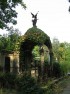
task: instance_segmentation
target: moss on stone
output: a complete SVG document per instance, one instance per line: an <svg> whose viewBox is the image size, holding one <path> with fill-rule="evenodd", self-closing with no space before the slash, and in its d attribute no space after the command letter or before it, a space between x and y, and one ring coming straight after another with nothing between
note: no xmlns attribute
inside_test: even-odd
<svg viewBox="0 0 70 94"><path fill-rule="evenodd" d="M38 44L44 44L46 40L48 41L50 39L48 35L46 34L40 29L36 27L31 27L33 28L29 28L25 34L24 37L25 35L25 40L28 40Z"/></svg>

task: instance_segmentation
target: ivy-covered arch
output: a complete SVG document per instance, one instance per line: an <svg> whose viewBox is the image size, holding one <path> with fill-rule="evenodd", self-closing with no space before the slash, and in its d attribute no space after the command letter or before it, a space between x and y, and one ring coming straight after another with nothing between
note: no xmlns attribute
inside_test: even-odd
<svg viewBox="0 0 70 94"><path fill-rule="evenodd" d="M40 29L36 27L31 27L33 28L29 28L26 33L25 33L23 37L23 41L21 42L20 51L20 70L26 72L30 73L31 71L31 65L32 55L32 51L35 45L43 46L41 45L45 44L47 46L50 52L50 59L51 57L50 65L52 62L52 45L50 39L51 38Z"/></svg>

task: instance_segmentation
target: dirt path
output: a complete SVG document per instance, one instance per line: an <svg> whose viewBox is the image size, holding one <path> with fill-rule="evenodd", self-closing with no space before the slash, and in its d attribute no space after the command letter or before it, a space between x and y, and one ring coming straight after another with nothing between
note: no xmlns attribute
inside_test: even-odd
<svg viewBox="0 0 70 94"><path fill-rule="evenodd" d="M62 94L70 94L70 83L64 90Z"/></svg>
<svg viewBox="0 0 70 94"><path fill-rule="evenodd" d="M70 79L69 77L66 88L64 88L63 92L60 94L70 94Z"/></svg>

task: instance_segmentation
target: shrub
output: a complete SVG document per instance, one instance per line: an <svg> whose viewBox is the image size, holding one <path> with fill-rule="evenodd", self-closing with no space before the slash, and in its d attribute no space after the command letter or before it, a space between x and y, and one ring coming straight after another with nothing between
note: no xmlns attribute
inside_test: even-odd
<svg viewBox="0 0 70 94"><path fill-rule="evenodd" d="M43 90L42 89L38 84L34 78L26 75L22 76L18 75L20 76L16 76L15 74L7 73L0 73L0 88L13 89L15 89L17 92L17 94L43 94Z"/></svg>
<svg viewBox="0 0 70 94"><path fill-rule="evenodd" d="M18 85L17 89L18 93L21 94L43 94L43 91L37 83L35 79L29 76L23 76L17 80L17 87Z"/></svg>
<svg viewBox="0 0 70 94"><path fill-rule="evenodd" d="M4 73L0 73L0 88L4 87L5 83L5 80Z"/></svg>
<svg viewBox="0 0 70 94"><path fill-rule="evenodd" d="M14 74L10 73L6 73L5 76L5 87L8 88L14 88L15 86L16 77L18 77Z"/></svg>
<svg viewBox="0 0 70 94"><path fill-rule="evenodd" d="M62 76L61 67L59 63L58 62L54 62L53 65L53 76L58 77Z"/></svg>
<svg viewBox="0 0 70 94"><path fill-rule="evenodd" d="M14 88L15 83L16 79L17 76L15 74L9 73L0 73L0 87L7 88Z"/></svg>

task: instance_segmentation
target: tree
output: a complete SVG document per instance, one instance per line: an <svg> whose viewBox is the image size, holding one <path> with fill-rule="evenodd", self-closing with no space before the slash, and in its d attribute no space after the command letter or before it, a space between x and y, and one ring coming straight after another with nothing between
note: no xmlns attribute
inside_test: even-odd
<svg viewBox="0 0 70 94"><path fill-rule="evenodd" d="M17 50L18 52L20 43L21 35L18 29L13 29L13 27L11 27L9 33L8 34L4 34L3 37L1 34L0 39L0 51L6 50L7 51L16 51Z"/></svg>
<svg viewBox="0 0 70 94"><path fill-rule="evenodd" d="M69 13L70 11L70 5L69 7ZM69 2L70 4L70 0L68 0Z"/></svg>
<svg viewBox="0 0 70 94"><path fill-rule="evenodd" d="M65 42L63 43L59 43L58 45L58 40L57 42L55 38L52 44L53 46L52 45L53 49L54 57L54 63L56 60L58 64L59 63L61 67L62 72L62 76L63 75L67 74L68 71L70 71L70 43Z"/></svg>
<svg viewBox="0 0 70 94"><path fill-rule="evenodd" d="M7 43L7 36L5 35L2 36L1 34L0 39L0 51L4 50L5 48L6 50L7 45L8 41Z"/></svg>
<svg viewBox="0 0 70 94"><path fill-rule="evenodd" d="M66 61L68 71L70 71L70 43L65 42L64 45L65 43L65 63Z"/></svg>
<svg viewBox="0 0 70 94"><path fill-rule="evenodd" d="M38 61L39 60L40 62L40 48L37 44L32 51L33 59Z"/></svg>
<svg viewBox="0 0 70 94"><path fill-rule="evenodd" d="M13 27L11 27L9 33L8 34L7 43L8 41L7 50L16 51L14 50L19 50L19 46L21 35L20 31L17 29L13 29Z"/></svg>
<svg viewBox="0 0 70 94"><path fill-rule="evenodd" d="M17 17L17 13L15 9L17 5L18 7L19 3L24 9L26 9L26 5L24 4L23 0L0 0L0 27L1 29L5 28L3 27L8 28L8 23L16 24L18 22L14 19Z"/></svg>
<svg viewBox="0 0 70 94"><path fill-rule="evenodd" d="M52 44L53 51L54 55L54 60L60 59L59 58L58 52L60 51L58 51L59 47L59 40L56 38L54 38Z"/></svg>

